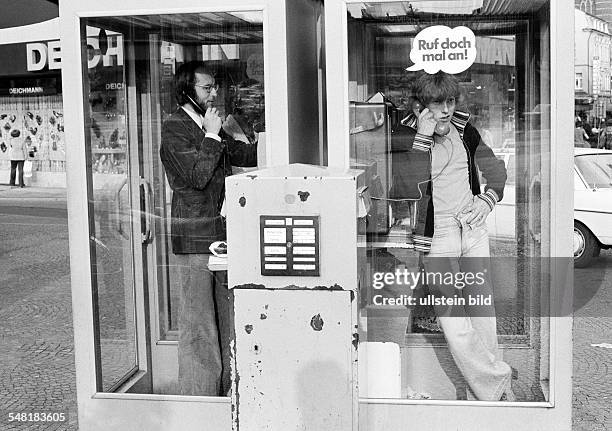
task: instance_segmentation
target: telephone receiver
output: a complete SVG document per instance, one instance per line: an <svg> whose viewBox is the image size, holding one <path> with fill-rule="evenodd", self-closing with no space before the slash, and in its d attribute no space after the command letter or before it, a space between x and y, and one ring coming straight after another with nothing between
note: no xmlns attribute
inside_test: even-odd
<svg viewBox="0 0 612 431"><path fill-rule="evenodd" d="M199 104L189 95L183 91L183 95L185 95L190 102L198 113L203 116L206 114L206 109L205 109Z"/></svg>
<svg viewBox="0 0 612 431"><path fill-rule="evenodd" d="M441 123L437 122L436 127L435 125L434 133L441 136L444 136L448 134L450 130L450 125L447 123ZM424 106L419 100L415 100L412 105L412 108L416 115L419 116L424 107Z"/></svg>

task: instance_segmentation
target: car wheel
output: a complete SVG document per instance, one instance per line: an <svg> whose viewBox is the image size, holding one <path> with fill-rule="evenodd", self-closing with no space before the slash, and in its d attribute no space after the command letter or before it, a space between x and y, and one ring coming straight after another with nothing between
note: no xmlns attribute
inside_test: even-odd
<svg viewBox="0 0 612 431"><path fill-rule="evenodd" d="M595 257L599 254L600 247L597 241L591 232L582 224L578 222L574 222L573 246L574 250L574 266L578 268L586 267L590 265Z"/></svg>

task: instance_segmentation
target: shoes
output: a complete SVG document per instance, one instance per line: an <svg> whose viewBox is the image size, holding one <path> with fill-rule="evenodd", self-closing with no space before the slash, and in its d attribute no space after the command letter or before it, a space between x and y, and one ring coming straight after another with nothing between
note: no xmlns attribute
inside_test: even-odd
<svg viewBox="0 0 612 431"><path fill-rule="evenodd" d="M21 185L18 187L22 188L25 188L25 185Z"/></svg>

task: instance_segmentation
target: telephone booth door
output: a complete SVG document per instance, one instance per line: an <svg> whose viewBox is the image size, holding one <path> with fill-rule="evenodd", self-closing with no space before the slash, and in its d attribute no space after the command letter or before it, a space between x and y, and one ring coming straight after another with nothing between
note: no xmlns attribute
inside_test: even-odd
<svg viewBox="0 0 612 431"><path fill-rule="evenodd" d="M543 0L529 2L481 0L459 1L363 1L341 0L325 3L326 71L329 166L365 169L371 203L364 242L368 260L360 265L366 280L360 291L360 397L359 430L414 429L440 430L511 429L567 430L571 428L571 285L571 254L572 190L572 45L573 4ZM512 387L517 400L477 398L468 382L480 368L469 366L476 355L451 346L435 309L427 299L435 280L410 286L402 274L428 274L426 258L418 255L427 243L428 228L419 231L419 223L428 223L429 212L418 212L418 201L429 196L434 204L454 197L436 190L437 179L452 160L451 146L441 137L429 151L431 167L421 185L421 196L393 192L419 167L411 163L418 140L400 164L397 159L406 144L393 136L409 122L416 105L415 85L421 73L433 74L440 70L454 75L459 87L455 113L461 110L469 114L469 125L479 133L480 149L487 147L507 175L503 199L495 205L487 220L488 241L495 314L475 315L464 335L486 320L495 322L494 336L499 346L496 359L512 367ZM456 37L457 32L474 35L475 55L465 67L454 66L470 56L468 38ZM484 166L478 166L482 194L488 189ZM432 100L442 103L441 95L430 89ZM461 266L449 275L467 276ZM413 292L416 285L423 301Z"/></svg>
<svg viewBox="0 0 612 431"><path fill-rule="evenodd" d="M179 67L190 60L202 61L214 76L217 96L215 106L224 118L231 118L241 134L239 139L257 147L258 167L286 164L293 160L319 164L323 146L319 121L322 92L318 57L321 53L321 2L242 1L206 2L192 0L140 2L129 0L103 2L68 0L61 3L64 97L67 150L72 275L79 424L82 429L181 429L231 430L230 398L224 394L206 397L179 393L177 348L181 280L170 240L170 221L172 193L159 157L163 123L177 107L173 77ZM302 118L301 124L290 123L289 116Z"/></svg>

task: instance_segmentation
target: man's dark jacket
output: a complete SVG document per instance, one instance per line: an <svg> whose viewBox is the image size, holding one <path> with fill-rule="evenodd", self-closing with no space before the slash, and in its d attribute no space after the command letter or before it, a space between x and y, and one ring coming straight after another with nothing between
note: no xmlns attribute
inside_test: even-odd
<svg viewBox="0 0 612 431"><path fill-rule="evenodd" d="M431 169L431 148L434 144L433 137L422 135L416 132L417 118L413 113L403 120L392 135L392 167L393 185L390 191L395 218L405 218L409 216L407 200L417 200L416 225L413 232L414 250L429 252L434 232L434 209L432 196ZM503 191L507 176L504 162L495 157L491 149L484 143L476 129L468 122L470 114L456 110L451 120L462 140L468 161L468 169L469 181L472 193L487 203L491 209L503 198ZM486 181L485 190L482 194L479 179L479 169Z"/></svg>
<svg viewBox="0 0 612 431"><path fill-rule="evenodd" d="M174 254L195 254L210 253L209 247L212 242L225 239L226 235L225 220L220 214L225 194L225 177L231 175L231 166L256 166L257 149L255 145L250 145L233 139L221 131L219 135L222 139L222 143L210 137L205 137L205 133L181 107L163 123L160 155L168 181L173 191L171 211L171 239Z"/></svg>

